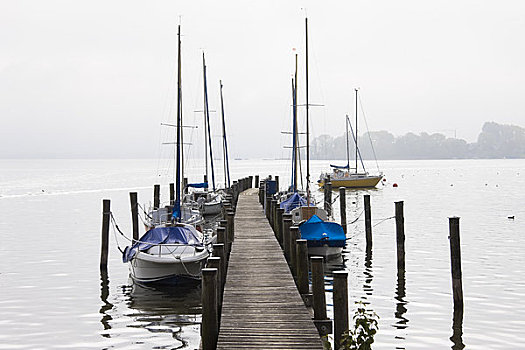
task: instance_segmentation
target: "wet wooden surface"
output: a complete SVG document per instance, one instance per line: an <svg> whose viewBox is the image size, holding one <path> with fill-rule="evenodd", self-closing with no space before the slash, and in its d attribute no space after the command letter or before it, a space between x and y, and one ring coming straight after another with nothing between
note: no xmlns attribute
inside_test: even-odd
<svg viewBox="0 0 525 350"><path fill-rule="evenodd" d="M235 240L232 247L225 287L217 349L322 349L322 343L317 331L297 289L280 247L258 201L257 189L250 189L240 194L235 217Z"/></svg>

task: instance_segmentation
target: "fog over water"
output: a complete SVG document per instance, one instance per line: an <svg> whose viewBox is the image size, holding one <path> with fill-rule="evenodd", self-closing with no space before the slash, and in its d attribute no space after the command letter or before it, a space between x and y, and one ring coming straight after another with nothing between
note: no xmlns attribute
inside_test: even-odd
<svg viewBox="0 0 525 350"><path fill-rule="evenodd" d="M0 1L0 158L35 157L104 157L158 157L160 142L169 138L169 131L159 127L162 121L174 120L177 24L182 22L184 115L187 125L200 125L186 136L194 145L193 152L201 154L201 114L193 112L202 108L201 53L205 49L208 66L210 106L219 112L218 81L223 80L226 113L233 157L279 157L288 141L279 133L290 128L291 78L294 68L294 52L299 54L299 104L304 103L304 18L306 11L309 18L310 69L310 102L325 105L311 108L312 137L324 134L339 136L344 128L343 114L353 112L353 87L360 88L370 130L387 130L397 136L410 132L439 132L474 142L485 121L523 125L525 105L522 95L524 77L525 45L521 34L525 32L525 2L514 0L494 2L472 0L429 2L406 0L393 2L356 0L351 2L279 1L258 2L248 1L155 1L94 1L28 1ZM218 135L218 113L212 113L213 135Z"/></svg>

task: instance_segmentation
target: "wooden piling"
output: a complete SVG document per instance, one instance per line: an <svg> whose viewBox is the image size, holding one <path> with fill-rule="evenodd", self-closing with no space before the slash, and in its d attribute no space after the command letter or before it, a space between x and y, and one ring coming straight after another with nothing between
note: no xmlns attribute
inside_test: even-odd
<svg viewBox="0 0 525 350"><path fill-rule="evenodd" d="M277 176L279 175L275 176L276 188L276 193L277 193L281 192L279 190L280 186L279 181L279 176Z"/></svg>
<svg viewBox="0 0 525 350"><path fill-rule="evenodd" d="M285 217L283 217L283 248L286 260L290 263L290 245L291 247L290 240L290 228L292 224L292 222L291 218Z"/></svg>
<svg viewBox="0 0 525 350"><path fill-rule="evenodd" d="M226 215L227 225L227 240L231 248L231 244L234 240L234 212L232 211L228 211Z"/></svg>
<svg viewBox="0 0 525 350"><path fill-rule="evenodd" d="M202 271L202 313L201 332L202 350L213 350L216 348L218 333L218 311L217 288L217 276L218 270L215 268L204 268Z"/></svg>
<svg viewBox="0 0 525 350"><path fill-rule="evenodd" d="M342 226L345 233L346 235L347 231L347 227L346 206L346 191L345 187L340 187L339 189L340 209L341 226Z"/></svg>
<svg viewBox="0 0 525 350"><path fill-rule="evenodd" d="M297 226L291 226L290 229L290 261L291 271L293 276L297 276L297 251L296 242L299 237L299 233L298 228Z"/></svg>
<svg viewBox="0 0 525 350"><path fill-rule="evenodd" d="M275 232L277 240L280 242L282 242L283 218L284 210L284 209L280 208L277 208L276 221L276 228Z"/></svg>
<svg viewBox="0 0 525 350"><path fill-rule="evenodd" d="M370 195L364 195L364 201L365 223L365 227L366 243L366 247L367 251L372 249L372 235L371 216Z"/></svg>
<svg viewBox="0 0 525 350"><path fill-rule="evenodd" d="M305 295L309 293L308 274L309 274L308 265L308 255L307 240L303 239L299 239L296 241L297 245L297 284L298 290L301 295Z"/></svg>
<svg viewBox="0 0 525 350"><path fill-rule="evenodd" d="M182 189L184 194L186 194L188 191L188 179L189 178L185 177L183 179L183 189Z"/></svg>
<svg viewBox="0 0 525 350"><path fill-rule="evenodd" d="M272 199L271 195L266 195L265 200L265 214L268 220L270 220L270 216L271 210L270 212L271 202Z"/></svg>
<svg viewBox="0 0 525 350"><path fill-rule="evenodd" d="M248 178L248 188L252 188L257 187L253 185L253 177L251 174Z"/></svg>
<svg viewBox="0 0 525 350"><path fill-rule="evenodd" d="M324 184L324 208L329 218L330 217L332 216L332 186L331 182L328 182Z"/></svg>
<svg viewBox="0 0 525 350"><path fill-rule="evenodd" d="M154 194L153 209L159 209L160 207L160 184L155 184L154 187Z"/></svg>
<svg viewBox="0 0 525 350"><path fill-rule="evenodd" d="M220 244L224 244L225 248L224 247L226 256L230 255L229 254L227 240L226 227L220 226L218 226L217 229L217 243Z"/></svg>
<svg viewBox="0 0 525 350"><path fill-rule="evenodd" d="M313 298L314 320L323 320L327 319L326 308L326 300L325 293L324 278L323 257L312 256L310 259L312 275L312 286Z"/></svg>
<svg viewBox="0 0 525 350"><path fill-rule="evenodd" d="M334 271L333 276L333 298L334 320L334 348L338 350L344 332L348 331L349 326L348 303L348 271Z"/></svg>
<svg viewBox="0 0 525 350"><path fill-rule="evenodd" d="M168 205L173 206L175 203L175 185L174 183L170 183L169 185L170 195L170 204Z"/></svg>
<svg viewBox="0 0 525 350"><path fill-rule="evenodd" d="M274 231L275 233L275 222L277 205L277 201L276 199L272 199L270 205L270 218L269 220L270 224Z"/></svg>
<svg viewBox="0 0 525 350"><path fill-rule="evenodd" d="M215 243L217 244L213 244L213 256L221 258L221 269L222 267L221 274L220 287L223 288L224 284L225 284L228 265L228 259L226 253L226 249L225 251L226 245L223 243Z"/></svg>
<svg viewBox="0 0 525 350"><path fill-rule="evenodd" d="M397 256L397 266L398 270L405 270L405 241L404 222L403 201L398 201L400 202L395 202L395 208L396 230L396 234Z"/></svg>
<svg viewBox="0 0 525 350"><path fill-rule="evenodd" d="M129 193L130 197L131 215L132 219L132 236L134 241L137 241L139 238L139 231L138 210L138 205L137 192L131 192Z"/></svg>
<svg viewBox="0 0 525 350"><path fill-rule="evenodd" d="M211 256L207 258L207 263L206 267L209 268L213 268L217 269L217 296L218 320L220 323L220 313L222 302L222 281L223 277L222 274L224 273L222 267L222 262L220 257L218 256Z"/></svg>
<svg viewBox="0 0 525 350"><path fill-rule="evenodd" d="M255 182L254 184L255 188L259 188L259 175L255 175Z"/></svg>
<svg viewBox="0 0 525 350"><path fill-rule="evenodd" d="M457 310L463 310L463 301L462 280L461 257L460 237L459 222L460 217L449 217L449 230L450 234L449 238L450 242L451 266L452 282L453 291L454 309Z"/></svg>
<svg viewBox="0 0 525 350"><path fill-rule="evenodd" d="M110 217L111 213L110 204L110 199L103 199L102 219L101 242L100 268L100 272L106 272L107 270L108 255L109 235Z"/></svg>

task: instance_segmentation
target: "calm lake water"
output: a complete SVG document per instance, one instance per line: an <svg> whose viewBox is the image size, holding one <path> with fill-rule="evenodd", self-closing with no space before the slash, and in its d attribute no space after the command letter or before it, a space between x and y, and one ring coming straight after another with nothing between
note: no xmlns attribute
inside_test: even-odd
<svg viewBox="0 0 525 350"><path fill-rule="evenodd" d="M443 161L395 161L381 162L387 182L376 190L347 191L348 222L358 220L349 227L349 240L342 260L327 264L327 270L346 268L349 272L349 289L351 312L355 310L354 301L362 301L380 317L374 349L440 349L453 348L486 349L525 349L525 309L525 160L447 160ZM149 289L135 285L129 280L127 266L123 263L112 231L108 277L99 274L100 235L102 199L109 197L114 215L122 231L130 233L129 191L137 191L141 203L148 204L152 199L153 183L161 183L163 200L167 197L169 180L161 162L149 160L0 160L0 230L2 242L0 246L0 349L151 349L197 348L200 340L200 290L198 286L181 289ZM448 234L449 216L460 216L463 280L465 309L462 322L455 321L458 331L452 341L453 315ZM236 160L231 165L233 179L250 175L279 175L283 188L288 182L289 162L272 160ZM406 271L404 276L397 276L394 219L394 202L401 200L405 203ZM364 247L363 194L371 194L374 245L372 255L367 258ZM190 181L201 181L202 168L191 162L187 165ZM320 172L328 168L329 161L313 161L311 178L316 180ZM331 279L327 276L327 303L331 304ZM338 220L339 207L336 200L334 211ZM119 237L120 246L127 243Z"/></svg>

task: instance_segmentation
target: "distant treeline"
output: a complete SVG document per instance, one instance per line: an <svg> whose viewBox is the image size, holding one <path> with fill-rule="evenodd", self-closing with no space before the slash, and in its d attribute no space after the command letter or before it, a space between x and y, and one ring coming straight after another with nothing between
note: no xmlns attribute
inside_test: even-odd
<svg viewBox="0 0 525 350"><path fill-rule="evenodd" d="M377 159L453 159L484 158L488 159L499 158L525 158L525 129L519 126L498 124L494 122L486 122L483 127L476 143L467 143L464 139L448 138L439 133L429 134L424 132L418 135L411 133L397 137L386 131L378 131L366 133L359 137L359 149L363 159L374 159L370 140L372 140ZM322 135L312 140L310 149L311 159L346 159L346 136L344 135L334 138L328 135ZM350 158L355 158L355 150L352 137L350 134Z"/></svg>

